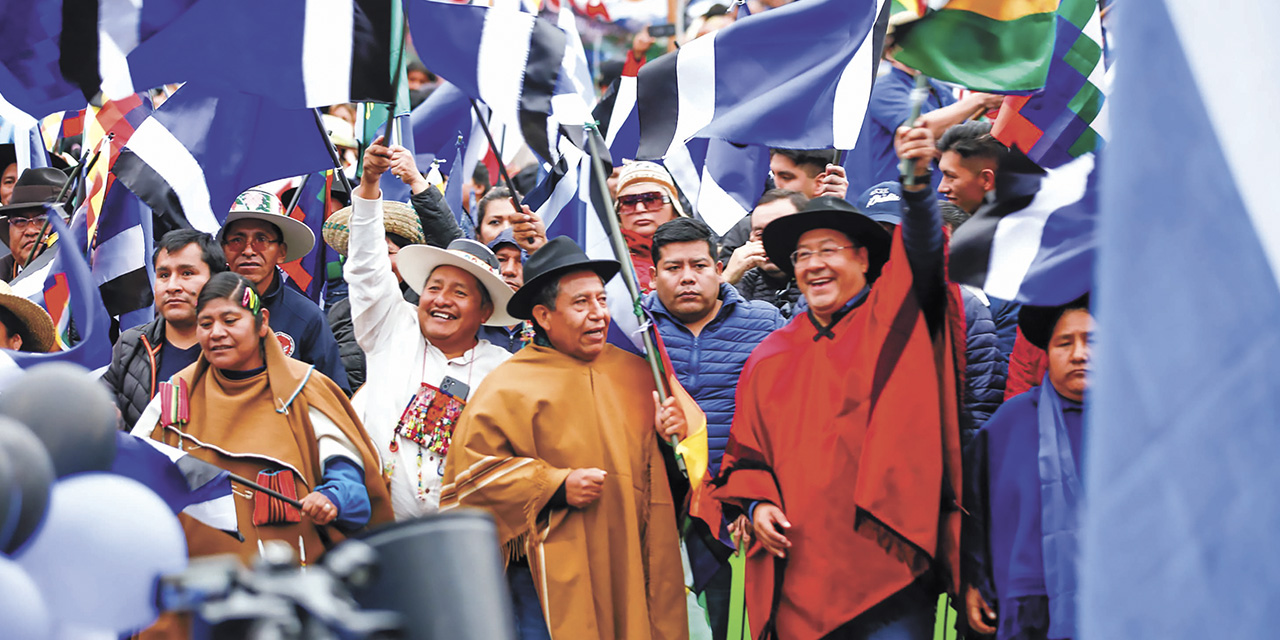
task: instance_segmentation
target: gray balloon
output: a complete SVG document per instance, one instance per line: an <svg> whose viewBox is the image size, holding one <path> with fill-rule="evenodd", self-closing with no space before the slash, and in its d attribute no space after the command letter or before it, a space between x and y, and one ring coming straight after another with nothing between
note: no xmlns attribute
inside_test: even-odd
<svg viewBox="0 0 1280 640"><path fill-rule="evenodd" d="M23 545L37 529L46 513L55 477L54 466L43 444L27 427L9 418L0 416L0 449L11 468L15 491L10 494L12 500L16 500L18 508L14 516L11 509L0 520L0 530L11 531L7 541L1 541L0 551L10 555ZM14 522L7 521L10 517L17 518Z"/></svg>
<svg viewBox="0 0 1280 640"><path fill-rule="evenodd" d="M12 464L5 449L0 448L0 549L4 549L16 528L21 502L20 488L16 485Z"/></svg>
<svg viewBox="0 0 1280 640"><path fill-rule="evenodd" d="M51 458L58 478L81 472L110 470L116 454L117 410L108 390L84 368L70 363L50 363L34 367L0 393L0 415L8 416L27 426L43 443Z"/></svg>

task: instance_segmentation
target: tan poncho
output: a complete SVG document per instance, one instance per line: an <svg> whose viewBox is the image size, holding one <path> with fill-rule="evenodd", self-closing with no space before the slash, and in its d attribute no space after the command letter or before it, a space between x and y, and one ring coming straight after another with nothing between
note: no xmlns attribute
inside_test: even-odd
<svg viewBox="0 0 1280 640"><path fill-rule="evenodd" d="M490 373L469 403L456 429L447 462L441 499L442 509L464 506L481 508L493 513L504 550L513 555L526 552L553 639L683 639L689 636L675 511L653 422L653 376L644 360L609 345L595 361L587 363L545 347L529 345ZM538 516L573 469L593 467L607 471L602 497L584 509L556 508Z"/></svg>

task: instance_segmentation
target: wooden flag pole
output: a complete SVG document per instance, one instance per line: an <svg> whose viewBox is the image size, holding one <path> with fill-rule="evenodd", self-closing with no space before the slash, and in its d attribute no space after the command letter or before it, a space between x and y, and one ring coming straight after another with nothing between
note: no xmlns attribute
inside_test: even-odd
<svg viewBox="0 0 1280 640"><path fill-rule="evenodd" d="M665 402L669 396L656 345L647 327L649 323L642 310L638 280L629 257L630 253L622 233L612 201L605 191L600 199L605 209L602 213L613 248L621 263L620 273L627 288L631 303L641 327L641 335L646 357L653 375L660 402ZM598 141L599 135L594 123L588 123L585 130L594 177L594 188L598 190L607 189L608 174L604 170L602 156ZM687 480L689 476L685 461L678 451L679 439L673 435L668 441L675 452L677 467Z"/></svg>

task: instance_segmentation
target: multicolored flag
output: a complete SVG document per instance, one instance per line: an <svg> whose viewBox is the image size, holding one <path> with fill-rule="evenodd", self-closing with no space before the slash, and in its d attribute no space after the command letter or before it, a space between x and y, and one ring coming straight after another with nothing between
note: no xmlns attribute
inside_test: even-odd
<svg viewBox="0 0 1280 640"><path fill-rule="evenodd" d="M897 61L936 79L952 82L976 91L1003 93L1030 92L1045 86L1054 49L1056 17L1059 0L952 0L940 9L927 14L919 20L896 26L895 41L899 48L893 55Z"/></svg>
<svg viewBox="0 0 1280 640"><path fill-rule="evenodd" d="M1022 149L1032 160L1047 168L1059 166L1083 154L1097 150L1104 143L1107 134L1105 111L1106 94L1109 86L1101 14L1097 0L1062 0L1057 13L1054 52L1044 89L1030 96L1006 96L991 133L1004 144Z"/></svg>
<svg viewBox="0 0 1280 640"><path fill-rule="evenodd" d="M330 169L310 175L298 196L297 205L288 215L303 222L310 228L317 239L323 238L322 229L323 223L332 213L330 193L334 186L334 170ZM328 243L318 241L314 250L302 258L282 265L291 282L295 283L300 291L313 301L319 302L322 296L330 257ZM292 197L292 191L287 189L283 196ZM282 198L283 205L288 206L289 201Z"/></svg>

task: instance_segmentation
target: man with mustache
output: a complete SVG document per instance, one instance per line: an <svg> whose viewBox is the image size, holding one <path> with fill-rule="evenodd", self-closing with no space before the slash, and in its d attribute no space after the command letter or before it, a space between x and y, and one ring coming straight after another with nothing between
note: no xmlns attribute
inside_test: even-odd
<svg viewBox="0 0 1280 640"><path fill-rule="evenodd" d="M656 290L642 301L653 318L671 361L676 377L707 415L709 475L717 474L729 435L739 373L753 349L770 333L786 323L776 308L762 301L746 301L733 286L720 280L723 264L715 260L716 251L711 228L698 220L683 218L662 224L653 235L652 280ZM703 535L685 536L691 559L698 555L704 561L693 560L695 587L705 594L714 638L727 638L731 573L728 561L720 561L728 552L713 538ZM732 528L745 532L749 525L744 518Z"/></svg>
<svg viewBox="0 0 1280 640"><path fill-rule="evenodd" d="M342 363L337 342L325 316L318 306L296 289L285 284L281 265L306 256L316 244L314 234L306 224L284 214L280 200L273 194L260 189L251 189L237 196L218 236L230 270L243 276L251 282L270 315L270 325L287 356L312 364L349 394L348 376Z"/></svg>
<svg viewBox="0 0 1280 640"><path fill-rule="evenodd" d="M524 265L525 283L505 307L510 316L534 321L536 340L491 372L460 419L445 471L441 507L480 507L493 514L505 557L522 638L598 638L603 640L688 638L688 627L675 508L667 472L675 462L663 441L688 431L684 415L673 397L660 405L648 363L605 342L611 318L604 283L621 269L616 260L592 260L567 237L547 241Z"/></svg>
<svg viewBox="0 0 1280 640"><path fill-rule="evenodd" d="M1020 333L1033 345L1047 352L1048 367L1040 385L1007 401L992 416L967 450L964 546L965 606L969 627L981 634L995 634L999 640L1014 638L1077 638L1075 630L1080 507L1086 493L1082 484L1084 443L1083 416L1088 379L1093 321L1086 296L1059 307L1023 306L1019 316Z"/></svg>
<svg viewBox="0 0 1280 640"><path fill-rule="evenodd" d="M201 289L212 276L228 270L223 251L210 235L193 229L177 229L167 233L157 242L153 258L155 281L153 290L156 317L153 321L124 331L115 344L111 363L102 378L115 395L117 405L126 424L132 427L157 392L158 385L197 360L200 350L196 334L196 302Z"/></svg>

